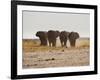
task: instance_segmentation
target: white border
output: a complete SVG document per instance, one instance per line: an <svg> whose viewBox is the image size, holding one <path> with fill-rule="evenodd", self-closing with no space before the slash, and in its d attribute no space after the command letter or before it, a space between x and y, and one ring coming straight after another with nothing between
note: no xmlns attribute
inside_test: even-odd
<svg viewBox="0 0 100 80"><path fill-rule="evenodd" d="M83 9L71 8L67 8L51 7L35 6L30 6L18 5L17 8L17 16L18 14L17 19L18 24L17 27L17 52L18 50L17 57L17 73L18 75L33 74L38 74L53 73L67 72L71 72L86 71L93 71L94 69L94 16L93 18L94 14L94 10L90 9ZM42 11L47 11L62 12L68 12L83 13L89 13L90 15L90 66L73 67L64 67L54 68L50 68L34 69L22 69L22 10L27 10Z"/></svg>

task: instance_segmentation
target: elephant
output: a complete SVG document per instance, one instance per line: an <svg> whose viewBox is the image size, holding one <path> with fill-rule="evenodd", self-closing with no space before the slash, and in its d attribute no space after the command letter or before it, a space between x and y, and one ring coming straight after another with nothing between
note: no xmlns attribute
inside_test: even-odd
<svg viewBox="0 0 100 80"><path fill-rule="evenodd" d="M48 40L50 48L51 47L56 47L56 40L60 33L59 31L49 30L47 34L48 36Z"/></svg>
<svg viewBox="0 0 100 80"><path fill-rule="evenodd" d="M61 46L64 47L65 46L67 48L66 42L67 44L68 37L70 33L66 31L61 31L60 34L59 38L60 37Z"/></svg>
<svg viewBox="0 0 100 80"><path fill-rule="evenodd" d="M43 46L47 46L47 32L45 31L38 31L36 34L37 38L38 36L41 42L41 44L39 45Z"/></svg>
<svg viewBox="0 0 100 80"><path fill-rule="evenodd" d="M78 32L71 32L68 37L69 37L69 40L71 47L75 47L76 43L76 40L80 37Z"/></svg>

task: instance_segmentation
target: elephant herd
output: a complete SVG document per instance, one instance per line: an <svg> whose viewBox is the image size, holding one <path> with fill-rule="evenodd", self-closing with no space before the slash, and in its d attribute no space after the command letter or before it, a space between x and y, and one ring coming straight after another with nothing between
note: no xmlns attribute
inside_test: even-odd
<svg viewBox="0 0 100 80"><path fill-rule="evenodd" d="M79 38L79 34L76 32L70 32L64 31L58 32L60 31L49 30L48 32L44 31L38 31L36 34L37 38L38 36L41 42L41 44L39 45L43 46L47 46L49 42L49 46L52 47L56 47L56 39L59 37L61 44L62 47L67 47L67 40L69 40L70 44L71 47L75 47L76 40Z"/></svg>

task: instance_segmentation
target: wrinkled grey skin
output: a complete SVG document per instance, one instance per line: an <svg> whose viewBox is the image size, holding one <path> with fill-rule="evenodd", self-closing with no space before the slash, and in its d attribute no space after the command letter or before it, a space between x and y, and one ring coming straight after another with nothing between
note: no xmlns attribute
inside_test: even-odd
<svg viewBox="0 0 100 80"><path fill-rule="evenodd" d="M76 43L76 40L79 38L79 34L76 32L71 32L69 35L69 40L71 47L75 47Z"/></svg>
<svg viewBox="0 0 100 80"><path fill-rule="evenodd" d="M59 31L49 30L47 34L48 34L48 38L49 46L52 47L50 46L56 47L56 40L60 33Z"/></svg>
<svg viewBox="0 0 100 80"><path fill-rule="evenodd" d="M59 35L61 44L62 47L66 47L67 49L67 42L69 34L69 32L65 31L61 31L60 36Z"/></svg>
<svg viewBox="0 0 100 80"><path fill-rule="evenodd" d="M39 45L43 46L47 46L47 32L45 31L38 31L36 34L37 38L38 36L41 42L41 44Z"/></svg>

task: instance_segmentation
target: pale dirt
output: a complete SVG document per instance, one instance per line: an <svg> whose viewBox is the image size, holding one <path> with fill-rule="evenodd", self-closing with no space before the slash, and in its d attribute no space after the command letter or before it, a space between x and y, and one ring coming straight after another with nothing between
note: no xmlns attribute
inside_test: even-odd
<svg viewBox="0 0 100 80"><path fill-rule="evenodd" d="M56 67L62 67L67 66L65 67L74 66L85 66L89 65L89 54L90 52L89 47L88 43L89 45L89 41L85 40L86 41L82 40L77 42L77 46L75 48L71 48L70 46L67 48L63 48L59 46L55 47L48 47L40 46L36 43L35 43L36 45L31 44L32 43L30 40L29 42L28 40L28 45L24 40L23 47L23 62L22 60L23 64L23 68L27 69L28 68L41 68ZM85 43L83 46L83 42ZM81 45L78 44L82 43L81 44ZM29 43L30 42L31 42L31 43Z"/></svg>

